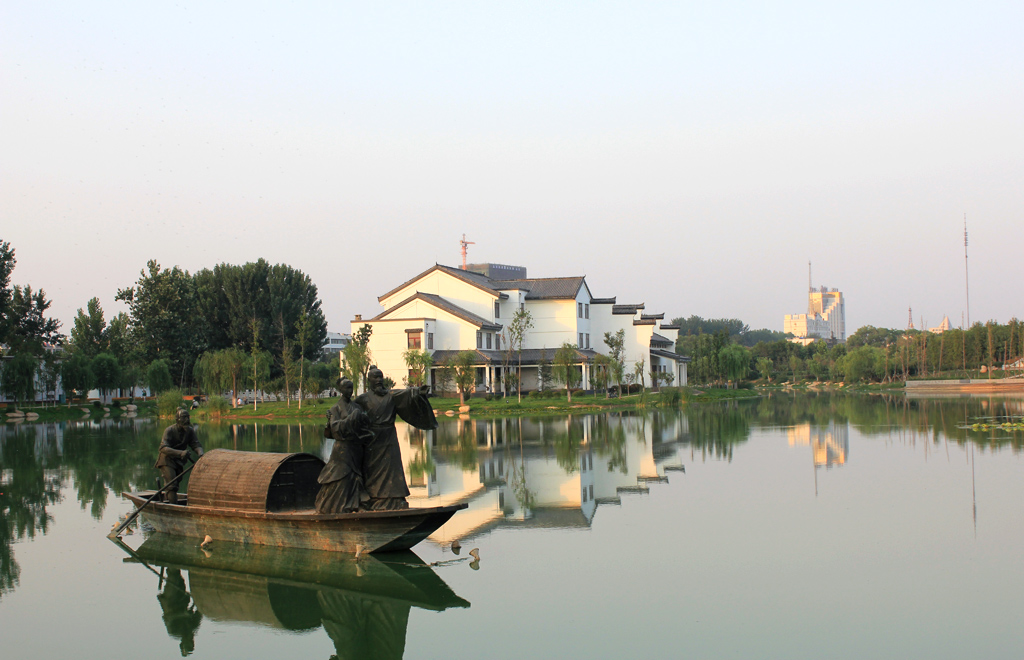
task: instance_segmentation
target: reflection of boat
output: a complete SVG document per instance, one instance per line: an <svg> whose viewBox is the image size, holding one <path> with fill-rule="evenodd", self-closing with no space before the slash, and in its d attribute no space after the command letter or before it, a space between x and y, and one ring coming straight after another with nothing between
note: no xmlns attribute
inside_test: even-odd
<svg viewBox="0 0 1024 660"><path fill-rule="evenodd" d="M217 544L205 552L193 539L154 533L135 551L117 541L131 556L124 561L143 563L166 578L166 586L159 596L162 605L173 603L180 612L164 612L165 623L175 621L175 626L168 625L168 633L191 647L202 618L223 622L242 622L283 630L308 631L323 627L334 642L339 657L397 658L403 656L409 611L413 606L436 611L469 606L423 561L410 551L390 554L383 559L368 556L356 561L329 552L278 547ZM188 575L188 589L180 573L185 569Z"/></svg>
<svg viewBox="0 0 1024 660"><path fill-rule="evenodd" d="M209 452L197 463L191 475L188 495L180 496L178 504L155 502L148 505L143 514L156 531L181 536L200 538L208 535L217 541L347 552L385 552L407 550L436 530L467 504L438 507L336 514L317 514L313 507L318 488L317 477L324 464L322 460L310 454L299 453L283 454L233 451L217 449ZM141 506L154 491L123 493L137 506Z"/></svg>

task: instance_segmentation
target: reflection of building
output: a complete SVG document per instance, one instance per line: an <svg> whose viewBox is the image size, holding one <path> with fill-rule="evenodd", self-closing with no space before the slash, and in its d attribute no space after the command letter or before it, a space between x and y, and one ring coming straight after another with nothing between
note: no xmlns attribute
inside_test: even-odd
<svg viewBox="0 0 1024 660"><path fill-rule="evenodd" d="M787 430L787 435L790 446L811 446L814 464L817 468L823 466L829 468L835 465L845 465L849 444L849 428L848 423L837 424L831 420L827 426L812 425L807 423L793 427Z"/></svg>
<svg viewBox="0 0 1024 660"><path fill-rule="evenodd" d="M845 305L842 294L838 289L821 286L818 290L811 288L808 297L808 310L807 314L785 315L783 331L793 335L792 341L805 345L819 339L832 340L842 343L846 341L845 328Z"/></svg>
<svg viewBox="0 0 1024 660"><path fill-rule="evenodd" d="M634 416L627 413L592 415L550 419L444 420L436 431L420 431L399 422L397 427L411 493L410 506L434 506L465 502L470 505L431 537L436 543L467 538L498 526L518 526L564 528L588 528L599 506L620 504L623 495L647 493L649 483L667 481L666 471L682 468L677 451L678 441L687 437L687 417L677 414L650 413ZM327 456L330 440L323 449ZM520 445L519 437L528 438Z"/></svg>

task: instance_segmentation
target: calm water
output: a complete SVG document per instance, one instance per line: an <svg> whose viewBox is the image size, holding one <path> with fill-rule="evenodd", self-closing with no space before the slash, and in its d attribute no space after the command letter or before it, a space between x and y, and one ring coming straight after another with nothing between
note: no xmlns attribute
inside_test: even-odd
<svg viewBox="0 0 1024 660"><path fill-rule="evenodd" d="M118 516L131 510L118 492L152 485L161 424L141 419L126 424L0 425L0 658L56 657L237 658L619 658L623 657L756 658L1024 658L1024 488L1021 431L965 429L970 423L1024 415L1024 401L1003 399L920 400L823 394L773 397L684 410L464 423L446 419L435 433L400 428L414 504L459 502L471 505L412 553L359 561L333 555L214 545L207 553L190 543L137 531L121 548L104 538ZM317 426L200 425L205 447L328 453ZM464 558L470 548L480 548L479 565ZM449 547L455 538L464 546L458 556Z"/></svg>

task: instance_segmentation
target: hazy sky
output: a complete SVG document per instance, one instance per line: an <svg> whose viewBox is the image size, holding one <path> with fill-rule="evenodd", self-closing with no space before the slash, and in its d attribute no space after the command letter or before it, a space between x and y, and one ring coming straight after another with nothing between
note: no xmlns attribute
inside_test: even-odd
<svg viewBox="0 0 1024 660"><path fill-rule="evenodd" d="M741 318L752 326L781 330L783 314L806 311L807 260L813 260L814 284L840 288L846 296L848 334L861 325L904 327L912 304L916 323L960 322L964 304L963 216L970 227L971 320L1021 317L1024 219L1024 2L1002 3L799 3L655 2L285 3L8 2L0 5L0 236L18 251L14 282L45 288L67 333L76 310L96 295L112 316L116 289L133 284L148 259L192 270L262 258L300 268L318 285L331 330L347 331L353 314L377 314L377 296L437 262L457 265L461 234L471 240L470 260L524 265L532 276L586 275L594 295L647 304L647 312Z"/></svg>

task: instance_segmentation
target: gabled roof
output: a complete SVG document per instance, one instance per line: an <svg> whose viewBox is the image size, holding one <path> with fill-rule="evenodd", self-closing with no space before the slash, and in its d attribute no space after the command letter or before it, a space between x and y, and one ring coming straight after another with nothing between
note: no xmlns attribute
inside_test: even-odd
<svg viewBox="0 0 1024 660"><path fill-rule="evenodd" d="M656 325L657 321L654 319L634 319L632 323L634 326L649 325Z"/></svg>
<svg viewBox="0 0 1024 660"><path fill-rule="evenodd" d="M624 314L627 315L634 315L639 310L644 309L645 305L641 303L639 304L619 304L613 305L612 313L616 315Z"/></svg>
<svg viewBox="0 0 1024 660"><path fill-rule="evenodd" d="M498 294L495 288L495 283L484 275L447 266L436 264L434 266L414 277L388 292L378 297L378 301L382 301L395 293L421 279L433 272L440 271L457 278L471 285L498 298Z"/></svg>
<svg viewBox="0 0 1024 660"><path fill-rule="evenodd" d="M679 330L680 326L676 324L662 324L659 326L661 329L668 330Z"/></svg>
<svg viewBox="0 0 1024 660"><path fill-rule="evenodd" d="M527 300L548 299L575 299L581 287L585 286L583 275L574 277L546 278L536 278L516 280L508 280L493 284L504 289L516 289L528 291L525 297Z"/></svg>
<svg viewBox="0 0 1024 660"><path fill-rule="evenodd" d="M437 308L483 329L496 331L501 330L503 326L496 324L465 309L437 295L418 292L386 310L369 320L371 322L389 320L384 318L414 300L421 300Z"/></svg>
<svg viewBox="0 0 1024 660"><path fill-rule="evenodd" d="M665 315L663 312L658 314L641 314L641 319L646 320L663 320Z"/></svg>
<svg viewBox="0 0 1024 660"><path fill-rule="evenodd" d="M591 298L591 305L602 304L610 304L614 305L616 301L616 297L612 297L608 298Z"/></svg>
<svg viewBox="0 0 1024 660"><path fill-rule="evenodd" d="M653 333L650 342L650 346L672 346L674 342L671 340L657 333Z"/></svg>
<svg viewBox="0 0 1024 660"><path fill-rule="evenodd" d="M692 360L690 357L672 352L659 349L655 349L651 348L650 354L656 356L675 361L676 362L683 362L688 363Z"/></svg>

